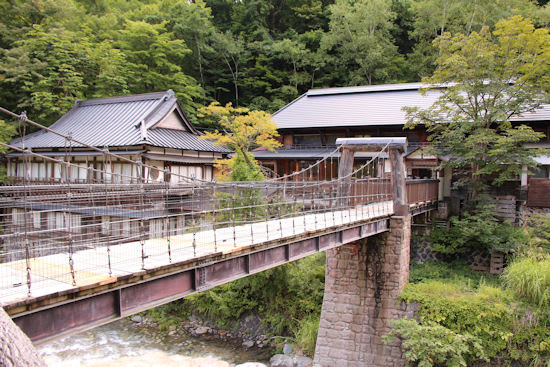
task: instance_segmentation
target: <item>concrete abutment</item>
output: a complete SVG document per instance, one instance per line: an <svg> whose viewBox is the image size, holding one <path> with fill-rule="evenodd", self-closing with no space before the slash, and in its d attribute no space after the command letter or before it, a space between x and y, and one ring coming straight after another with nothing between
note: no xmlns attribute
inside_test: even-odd
<svg viewBox="0 0 550 367"><path fill-rule="evenodd" d="M398 302L398 296L407 282L409 275L411 224L411 215L392 217L390 221L390 231L327 251L325 290L315 354L315 365L326 367L333 366L344 367L367 366L401 367L406 365L399 340L389 344L382 343L382 336L391 331L391 321L405 314Z"/></svg>

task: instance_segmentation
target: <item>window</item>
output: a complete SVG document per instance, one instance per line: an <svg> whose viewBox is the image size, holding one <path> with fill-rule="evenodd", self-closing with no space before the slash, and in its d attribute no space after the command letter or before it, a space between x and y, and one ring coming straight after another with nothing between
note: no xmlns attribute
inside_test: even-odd
<svg viewBox="0 0 550 367"><path fill-rule="evenodd" d="M431 169L423 168L413 168L412 171L412 177L415 179L431 179L433 171Z"/></svg>
<svg viewBox="0 0 550 367"><path fill-rule="evenodd" d="M533 175L530 177L537 178L550 178L549 173L550 166L546 165L540 165L532 169L532 171Z"/></svg>
<svg viewBox="0 0 550 367"><path fill-rule="evenodd" d="M335 145L336 143L336 139L340 138L344 138L346 136L343 134L339 135L325 135L325 144L328 145Z"/></svg>
<svg viewBox="0 0 550 367"><path fill-rule="evenodd" d="M294 145L316 146L321 146L322 144L320 135L294 135L293 140Z"/></svg>

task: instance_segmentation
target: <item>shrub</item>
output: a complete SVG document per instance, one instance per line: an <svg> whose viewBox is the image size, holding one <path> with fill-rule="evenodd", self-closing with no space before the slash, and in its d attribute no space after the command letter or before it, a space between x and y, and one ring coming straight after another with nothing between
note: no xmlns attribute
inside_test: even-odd
<svg viewBox="0 0 550 367"><path fill-rule="evenodd" d="M449 283L470 289L476 289L481 285L491 284L498 285L498 276L493 275L472 270L465 262L458 260L450 263L441 261L427 261L422 264L414 264L410 270L409 281L412 283L426 282L434 280L446 281L446 283Z"/></svg>
<svg viewBox="0 0 550 367"><path fill-rule="evenodd" d="M494 206L484 205L469 213L465 213L461 218L455 216L450 218L450 228L435 227L432 231L428 239L433 243L433 250L441 254L451 256L465 254L477 249L490 252L494 249L514 249L523 244L528 243L528 237L521 228L514 227L508 222L500 223L494 215Z"/></svg>
<svg viewBox="0 0 550 367"><path fill-rule="evenodd" d="M550 307L550 259L544 260L539 260L529 257L517 257L505 270L503 276L506 286L518 296L525 299L532 304L538 307Z"/></svg>
<svg viewBox="0 0 550 367"><path fill-rule="evenodd" d="M469 335L476 338L484 352L485 357L493 359L500 365L506 362L519 361L524 365L543 367L550 359L550 327L550 309L546 307L539 308L534 313L531 307L526 307L516 301L513 293L499 287L479 285L476 291L462 284L436 280L431 281L427 280L421 283L407 285L400 297L402 301L419 303L418 313L421 326L431 326L435 323L458 335ZM464 354L466 361L470 364L469 358L475 358L475 354ZM421 349L422 345L418 346L412 345L412 347ZM423 331L427 333L432 329L427 329Z"/></svg>
<svg viewBox="0 0 550 367"><path fill-rule="evenodd" d="M530 234L534 237L538 238L544 245L548 246L550 243L550 217L543 215L538 214L528 217L527 224L529 228Z"/></svg>
<svg viewBox="0 0 550 367"><path fill-rule="evenodd" d="M393 322L394 328L384 341L391 341L393 336L398 335L405 339L402 344L406 349L405 355L408 361L416 363L420 367L445 366L452 367L467 366L469 361L482 359L487 360L479 339L467 333L462 334L456 333L445 327L433 322L429 322L420 326L416 320L399 319Z"/></svg>
<svg viewBox="0 0 550 367"><path fill-rule="evenodd" d="M506 348L511 335L513 315L507 304L509 297L500 288L482 287L480 292L473 292L463 287L439 281L431 281L425 283L411 284L407 286L401 296L402 300L409 302L417 302L421 304L418 310L422 324L428 324L434 322L449 329L458 334L464 334L468 333L479 339L484 351L489 357L493 357ZM489 288L493 291L488 292Z"/></svg>
<svg viewBox="0 0 550 367"><path fill-rule="evenodd" d="M295 332L296 340L296 344L305 354L309 356L313 356L317 339L320 316L319 314L311 314L306 317L299 323L298 328Z"/></svg>

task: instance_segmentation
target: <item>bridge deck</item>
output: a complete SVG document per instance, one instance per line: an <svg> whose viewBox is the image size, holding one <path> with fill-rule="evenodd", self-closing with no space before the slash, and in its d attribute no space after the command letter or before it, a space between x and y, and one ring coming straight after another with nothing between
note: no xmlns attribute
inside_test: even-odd
<svg viewBox="0 0 550 367"><path fill-rule="evenodd" d="M75 283L69 263L69 255L67 252L30 259L31 289L30 296L27 281L27 261L21 260L0 264L0 306L7 307L14 304L65 292L77 291L115 282L120 278L129 277L149 270L169 267L173 264L192 260L207 259L212 255L228 254L265 243L289 238L297 235L310 234L355 223L387 217L393 214L392 201L385 201L356 207L351 209L339 210L246 224L231 227L212 229L194 233L185 233L164 238L147 239L142 244L139 240L112 246L92 248L75 252L72 256Z"/></svg>

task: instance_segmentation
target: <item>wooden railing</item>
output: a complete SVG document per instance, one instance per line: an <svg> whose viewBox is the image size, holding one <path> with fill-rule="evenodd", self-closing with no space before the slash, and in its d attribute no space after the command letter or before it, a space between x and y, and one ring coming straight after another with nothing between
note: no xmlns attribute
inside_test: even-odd
<svg viewBox="0 0 550 367"><path fill-rule="evenodd" d="M413 180L406 180L407 198L408 204L416 204L428 202L433 202L438 200L438 188L439 180L435 179L417 179Z"/></svg>

